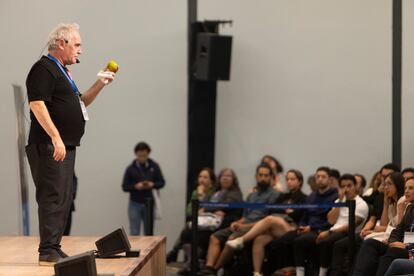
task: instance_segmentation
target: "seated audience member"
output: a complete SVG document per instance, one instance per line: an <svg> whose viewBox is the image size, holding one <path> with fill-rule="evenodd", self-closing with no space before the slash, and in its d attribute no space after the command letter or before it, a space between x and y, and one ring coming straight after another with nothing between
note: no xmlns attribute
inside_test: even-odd
<svg viewBox="0 0 414 276"><path fill-rule="evenodd" d="M401 196L397 203L397 212L399 215L399 219L401 219L401 218L404 214L407 207L410 203L406 200L405 195ZM413 178L414 178L414 169L412 168L407 168L403 170L401 174L404 180L404 189L405 187L405 183L408 179ZM400 220L398 222L399 224Z"/></svg>
<svg viewBox="0 0 414 276"><path fill-rule="evenodd" d="M414 178L414 168L408 167L409 168L405 168L401 173L402 176L404 180L404 184L405 186L405 182L410 178ZM405 209L409 203L406 201L405 196L402 196L399 200L397 204L397 206L401 207L403 210L404 212L405 210Z"/></svg>
<svg viewBox="0 0 414 276"><path fill-rule="evenodd" d="M295 230L303 212L303 209L278 209L276 213L268 216L258 222L243 236L226 242L227 245L234 249L242 249L245 243L254 239L253 246L253 264L255 275L260 275L262 265L265 255L265 247L269 242L282 236L288 232ZM303 176L300 171L291 169L286 173L286 181L289 192L281 195L277 201L277 204L301 204L305 202L306 196L301 190L303 183Z"/></svg>
<svg viewBox="0 0 414 276"><path fill-rule="evenodd" d="M373 199L378 192L378 189L381 183L381 172L379 171L375 173L374 174L371 179L370 183L368 187L364 192L362 196L365 201L370 205L373 205Z"/></svg>
<svg viewBox="0 0 414 276"><path fill-rule="evenodd" d="M386 272L384 276L404 275L414 275L414 261L413 261L410 256L410 259L397 259L392 262L390 266Z"/></svg>
<svg viewBox="0 0 414 276"><path fill-rule="evenodd" d="M228 168L226 168L221 170L218 177L218 185L214 192L209 195L204 201L215 203L229 203L242 202L243 200L242 193L240 189L237 177L233 170ZM202 251L207 251L208 243L211 234L217 230L226 228L233 222L240 218L241 210L239 209L232 209L224 208L210 207L208 208L200 208L198 212L199 216L206 213L213 213L223 219L218 229L213 230L209 229L198 229L199 244L198 245ZM183 248L185 249L186 261L179 274L185 274L190 272L191 258L191 228L186 228L182 234L183 244Z"/></svg>
<svg viewBox="0 0 414 276"><path fill-rule="evenodd" d="M340 173L337 169L331 168L330 170L329 177L330 187L338 188L339 186Z"/></svg>
<svg viewBox="0 0 414 276"><path fill-rule="evenodd" d="M379 172L381 178L381 182L376 191L371 194L370 196L366 197L363 196L363 199L369 204L373 205L373 213L361 231L360 234L361 239L365 239L365 237L373 232L377 224L377 221L381 218L382 214L383 201L384 199L383 188L386 177L390 174L394 172L399 172L399 167L391 163L387 163L389 164L384 165Z"/></svg>
<svg viewBox="0 0 414 276"><path fill-rule="evenodd" d="M379 225L380 220L383 212L384 198L384 194L378 191L380 184L372 184L376 178L375 174L371 182L371 186L378 188L372 195L371 194L373 202L371 210L368 221L365 224L360 232L355 237L355 253L358 252L360 246L362 242L368 235L372 234ZM353 260L346 259L348 255L349 243L349 238L345 237L335 242L333 248L333 255L334 257L331 264L331 275L342 275L345 269L351 271L353 266ZM385 177L395 171L393 170L399 168L391 164L385 164L377 174L381 183ZM364 201L367 198L363 197ZM348 263L344 262L345 259Z"/></svg>
<svg viewBox="0 0 414 276"><path fill-rule="evenodd" d="M414 245L411 243L404 244L404 233L410 231L412 227L412 223L414 219L414 194L414 179L410 179L406 182L405 189L405 196L407 201L411 203L407 208L405 213L400 223L391 233L388 240L380 241L373 239L368 239L363 243L356 259L356 261L353 276L384 275L393 260L399 258L407 259L409 255L408 251Z"/></svg>
<svg viewBox="0 0 414 276"><path fill-rule="evenodd" d="M316 239L316 243L318 246L320 265L319 272L319 276L322 276L326 275L332 259L332 254L333 244L340 239L345 237L348 235L349 209L346 207L340 207L338 208L332 208L327 215L328 221L332 226L327 230L321 231ZM335 203L342 203L348 200L355 200L356 207L355 208L355 221L356 231L361 228L363 222L367 219L369 210L368 205L357 193L356 178L351 174L343 174L339 181L339 196Z"/></svg>
<svg viewBox="0 0 414 276"><path fill-rule="evenodd" d="M187 206L186 211L186 221L189 221L191 217L191 202L193 199L197 199L201 201L207 200L214 191L215 189L215 184L216 178L214 173L211 168L203 168L198 175L196 183L196 187L192 193L190 201ZM177 260L177 256L179 251L182 247L183 243L183 236L185 227L181 232L179 237L175 243L172 249L167 255L167 263L174 262Z"/></svg>
<svg viewBox="0 0 414 276"><path fill-rule="evenodd" d="M308 176L307 180L307 184L309 185L311 192L314 192L318 190L317 186L316 185L316 178L314 174L313 174L309 176Z"/></svg>
<svg viewBox="0 0 414 276"><path fill-rule="evenodd" d="M365 191L363 195L363 199L370 205L372 206L377 197L379 193L382 193L382 185L387 175L393 172L400 172L400 167L392 163L386 163L381 169L378 173L374 174L374 175L370 183L370 187Z"/></svg>
<svg viewBox="0 0 414 276"><path fill-rule="evenodd" d="M405 180L405 181L409 178L414 178L414 168L410 167L406 168L401 172L401 173Z"/></svg>
<svg viewBox="0 0 414 276"><path fill-rule="evenodd" d="M284 170L282 164L274 157L270 155L266 155L262 157L261 162L269 165L273 172L272 182L271 184L274 189L279 192L284 192L284 188L282 183L281 182L281 178L283 178L283 172Z"/></svg>
<svg viewBox="0 0 414 276"><path fill-rule="evenodd" d="M382 213L380 218L379 225L376 225L372 232L365 237L365 240L370 238L374 238L380 241L387 239L392 230L399 224L403 216L405 210L406 204L397 204L397 203L404 193L404 180L402 176L399 172L394 172L389 174L385 179L383 191L383 204Z"/></svg>
<svg viewBox="0 0 414 276"><path fill-rule="evenodd" d="M321 231L329 229L330 225L327 219L327 215L329 209L316 208L314 209L307 209L304 213L299 223L297 231L293 232L293 241L294 261L296 268L296 275L301 276L305 276L305 263L309 256L310 252L314 247L316 239ZM318 190L312 193L307 197L306 204L326 204L333 203L338 197L338 190L329 186L329 177L330 169L327 167L321 167L316 170L316 183ZM289 232L284 236L289 235Z"/></svg>
<svg viewBox="0 0 414 276"><path fill-rule="evenodd" d="M303 182L303 174L298 170L292 169L287 172L286 181L288 192L281 194L277 201L277 204L300 204L305 202L307 195L302 192ZM295 224L297 224L302 216L303 212L303 209L293 209L289 208L287 209L283 209L273 210L272 212L277 214L281 214L285 218L288 220L292 219Z"/></svg>
<svg viewBox="0 0 414 276"><path fill-rule="evenodd" d="M208 249L207 260L205 268L199 272L199 275L216 275L216 271L225 265L230 260L233 255L233 250L228 246L222 247L228 239L233 239L242 236L252 228L256 222L260 220L269 214L269 210L263 209L245 209L241 219L231 224L230 227L220 230L211 235ZM271 180L273 176L273 170L266 164L261 163L256 170L256 177L257 185L255 191L248 195L246 202L249 203L261 203L274 204L280 194L271 187Z"/></svg>
<svg viewBox="0 0 414 276"><path fill-rule="evenodd" d="M359 196L362 196L365 188L366 186L366 181L365 177L361 174L354 174L355 177L357 182L357 192Z"/></svg>

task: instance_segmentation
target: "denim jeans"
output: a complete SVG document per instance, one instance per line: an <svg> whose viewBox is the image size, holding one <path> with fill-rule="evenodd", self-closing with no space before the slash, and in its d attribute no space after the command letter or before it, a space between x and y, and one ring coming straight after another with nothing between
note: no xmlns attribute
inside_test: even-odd
<svg viewBox="0 0 414 276"><path fill-rule="evenodd" d="M414 262L413 260L405 259L395 259L387 271L385 275L385 276L400 275L404 274L408 274L412 275L414 272Z"/></svg>
<svg viewBox="0 0 414 276"><path fill-rule="evenodd" d="M141 221L143 221L145 235L149 235L150 230L147 221L146 217L147 215L147 209L145 204L137 202L131 200L129 201L128 212L130 227L130 234L133 235L140 235L141 225Z"/></svg>

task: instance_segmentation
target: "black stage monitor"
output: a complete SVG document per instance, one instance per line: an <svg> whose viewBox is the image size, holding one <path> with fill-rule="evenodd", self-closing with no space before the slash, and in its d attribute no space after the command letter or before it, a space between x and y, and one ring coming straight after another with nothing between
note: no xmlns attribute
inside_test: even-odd
<svg viewBox="0 0 414 276"><path fill-rule="evenodd" d="M131 246L129 242L128 238L123 228L120 228L107 235L95 242L97 249L98 253L98 257L104 258L112 256L121 253L130 251Z"/></svg>
<svg viewBox="0 0 414 276"><path fill-rule="evenodd" d="M89 251L81 254L76 255L62 259L54 265L55 275L58 276L97 276L96 262L93 251Z"/></svg>

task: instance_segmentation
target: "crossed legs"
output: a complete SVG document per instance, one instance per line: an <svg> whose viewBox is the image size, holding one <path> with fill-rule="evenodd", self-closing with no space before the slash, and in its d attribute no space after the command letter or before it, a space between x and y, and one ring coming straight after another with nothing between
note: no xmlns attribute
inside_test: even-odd
<svg viewBox="0 0 414 276"><path fill-rule="evenodd" d="M285 221L282 217L272 216L268 216L258 222L244 235L232 241L228 241L227 245L235 249L241 249L244 243L254 240L253 243L252 253L253 257L253 266L255 272L260 272L262 268L262 264L265 256L265 246L273 240L281 237L288 232L296 229Z"/></svg>

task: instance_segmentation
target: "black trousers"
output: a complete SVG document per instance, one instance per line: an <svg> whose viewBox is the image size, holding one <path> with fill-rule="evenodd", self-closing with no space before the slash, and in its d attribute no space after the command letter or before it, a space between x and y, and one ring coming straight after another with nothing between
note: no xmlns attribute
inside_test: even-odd
<svg viewBox="0 0 414 276"><path fill-rule="evenodd" d="M347 275L351 274L353 267L355 256L358 251L363 241L360 237L359 233L355 235L355 250L353 253L354 258L350 261L348 257L349 255L349 237L345 237L335 242L333 247L333 251L330 272L329 276L336 276Z"/></svg>
<svg viewBox="0 0 414 276"><path fill-rule="evenodd" d="M276 270L281 268L290 266L294 266L294 254L292 245L294 240L298 235L296 231L290 231L284 235L279 238L272 241L266 246L266 250L267 262L263 262L263 271L264 275L270 275Z"/></svg>
<svg viewBox="0 0 414 276"><path fill-rule="evenodd" d="M318 235L318 231L312 231L306 233L300 234L294 239L293 244L294 252L295 266L300 266L305 267L306 262L312 254L313 250L315 247L315 242Z"/></svg>
<svg viewBox="0 0 414 276"><path fill-rule="evenodd" d="M208 249L210 237L215 231L207 230L199 230L197 231L198 239L198 247L203 251L201 252L206 253ZM191 244L192 240L192 231L189 227L185 227L182 232L180 236L181 238L182 244Z"/></svg>
<svg viewBox="0 0 414 276"><path fill-rule="evenodd" d="M400 258L407 259L408 257L408 251L405 249L393 247L390 247L386 244L381 242L374 239L369 239L364 241L361 247L356 261L353 276L361 276L376 275L380 276L384 275L394 259Z"/></svg>
<svg viewBox="0 0 414 276"><path fill-rule="evenodd" d="M52 251L60 248L60 244L70 210L73 198L73 179L76 151L76 147L66 147L66 156L64 161L55 161L53 158L54 147L50 144L32 144L25 147L34 183L36 187L36 200L38 204L39 232L40 237L39 254L47 254Z"/></svg>
<svg viewBox="0 0 414 276"><path fill-rule="evenodd" d="M71 231L72 219L72 213L73 211L71 210L68 215L68 217L64 231L63 235L65 236L69 236Z"/></svg>
<svg viewBox="0 0 414 276"><path fill-rule="evenodd" d="M333 251L334 243L339 240L343 238L347 235L347 233L341 232L331 232L327 237L320 240L318 244L319 258L320 266L325 268L329 268L331 263L331 260L333 255Z"/></svg>

